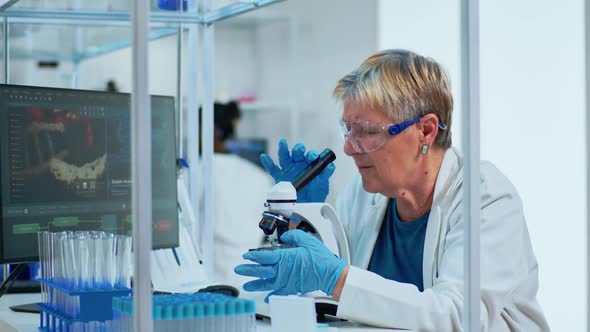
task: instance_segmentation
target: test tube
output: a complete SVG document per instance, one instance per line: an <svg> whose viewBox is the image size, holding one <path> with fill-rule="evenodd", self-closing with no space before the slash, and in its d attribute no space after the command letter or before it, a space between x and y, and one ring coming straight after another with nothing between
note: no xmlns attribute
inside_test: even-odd
<svg viewBox="0 0 590 332"><path fill-rule="evenodd" d="M153 306L153 318L154 330L157 331L164 331L165 327L165 321L161 318L163 318L164 310L164 306L157 303L156 302Z"/></svg>
<svg viewBox="0 0 590 332"><path fill-rule="evenodd" d="M54 247L55 267L55 271L54 269L56 283L61 286L63 285L63 264L62 266L63 258L63 249L62 245L63 245L62 239L63 235L60 231L54 234Z"/></svg>
<svg viewBox="0 0 590 332"><path fill-rule="evenodd" d="M67 279L70 265L68 264L68 260L67 239L68 233L65 231L60 232L59 242L60 258L60 263L61 283L62 287L66 288L68 287L67 283L68 281Z"/></svg>
<svg viewBox="0 0 590 332"><path fill-rule="evenodd" d="M83 332L83 322L77 321L76 321L71 324L71 332Z"/></svg>
<svg viewBox="0 0 590 332"><path fill-rule="evenodd" d="M91 332L99 332L100 330L100 325L98 321L91 321L86 324L87 326L86 331Z"/></svg>
<svg viewBox="0 0 590 332"><path fill-rule="evenodd" d="M215 315L214 320L215 318L217 330L221 332L221 331L225 332L226 330L226 306L224 302L219 302L215 303Z"/></svg>
<svg viewBox="0 0 590 332"><path fill-rule="evenodd" d="M61 267L59 242L60 234L58 233L52 233L51 240L51 249L53 261L53 282L58 285L60 284L60 277L61 275L60 271L60 267ZM59 308L61 298L57 288L53 287L52 292L53 294L51 298L52 302L52 308Z"/></svg>
<svg viewBox="0 0 590 332"><path fill-rule="evenodd" d="M91 279L90 288L101 288L103 284L103 280L104 272L102 268L102 262L103 258L101 257L103 252L102 249L102 242L100 232L93 231L91 232L90 243L91 243L89 247L90 251L89 255L91 259L90 263L91 267Z"/></svg>
<svg viewBox="0 0 590 332"><path fill-rule="evenodd" d="M98 288L106 288L107 280L108 282L107 262L106 258L104 254L106 249L104 248L105 244L106 232L98 232L98 245L97 252L98 272L99 277L98 284Z"/></svg>
<svg viewBox="0 0 590 332"><path fill-rule="evenodd" d="M193 326L194 331L207 331L205 327L205 321L204 304L195 299L194 306L194 317L195 317Z"/></svg>
<svg viewBox="0 0 590 332"><path fill-rule="evenodd" d="M37 233L38 237L38 243L39 259L39 263L41 270L40 276L41 278L45 278L46 269L45 266L46 261L45 254L45 246L44 242L45 240L44 235L45 231L41 231ZM42 303L46 303L46 293L44 284L41 284Z"/></svg>
<svg viewBox="0 0 590 332"><path fill-rule="evenodd" d="M76 251L74 247L74 236L73 232L69 231L64 233L64 237L65 255L64 264L66 276L66 287L70 289L74 287L74 282L77 271L76 258Z"/></svg>
<svg viewBox="0 0 590 332"><path fill-rule="evenodd" d="M51 244L52 266L53 266L52 273L52 277L53 281L57 284L59 283L59 249L58 245L59 239L59 234L54 232L55 233L51 233Z"/></svg>
<svg viewBox="0 0 590 332"><path fill-rule="evenodd" d="M81 283L81 274L82 270L81 261L80 257L81 253L79 246L80 246L80 236L79 232L75 232L72 237L72 242L71 246L74 253L72 260L72 263L77 267L74 269L74 273L72 277L72 289L78 290L82 288Z"/></svg>
<svg viewBox="0 0 590 332"><path fill-rule="evenodd" d="M57 232L53 232L52 234L51 232L51 247L50 249L52 257L52 276L51 276L54 282L56 283L59 281L57 281L59 273L58 268L59 270L58 261L59 263L58 250L58 241L59 235Z"/></svg>
<svg viewBox="0 0 590 332"><path fill-rule="evenodd" d="M44 238L44 248L46 264L45 278L49 279L52 278L52 267L51 244L51 233L49 232L44 232L43 236Z"/></svg>
<svg viewBox="0 0 590 332"><path fill-rule="evenodd" d="M114 321L110 320L104 322L104 331L109 332L115 331L114 330Z"/></svg>
<svg viewBox="0 0 590 332"><path fill-rule="evenodd" d="M45 273L45 279L50 282L53 278L53 259L52 252L51 247L52 249L51 243L52 233L48 232L44 234L44 241L45 261L46 259L45 268L46 266ZM46 298L45 303L49 305L51 302L51 289L46 285Z"/></svg>
<svg viewBox="0 0 590 332"><path fill-rule="evenodd" d="M123 235L118 235L116 240L117 248L117 286L119 287L130 288L131 266L131 251L132 241L131 237Z"/></svg>
<svg viewBox="0 0 590 332"><path fill-rule="evenodd" d="M89 287L91 269L90 271L91 258L89 255L89 247L88 232L80 231L75 233L75 243L77 253L76 258L79 266L77 274L78 281L77 283L79 289L88 289Z"/></svg>
<svg viewBox="0 0 590 332"><path fill-rule="evenodd" d="M67 231L63 233L62 244L62 250L63 258L62 262L64 274L64 282L63 287L67 289L71 289L73 285L73 280L75 273L74 249L73 246L73 232ZM64 293L64 299L65 311L69 316L73 315L74 308L74 304L72 298Z"/></svg>
<svg viewBox="0 0 590 332"><path fill-rule="evenodd" d="M43 266L44 262L44 258L43 241L44 241L43 236L43 231L39 231L37 234L38 245L38 249L39 261L40 266ZM43 271L43 267L41 270L41 278L43 275L42 276Z"/></svg>
<svg viewBox="0 0 590 332"><path fill-rule="evenodd" d="M210 302L209 303L205 303L205 308L204 327L206 331L216 331L215 316L215 304Z"/></svg>
<svg viewBox="0 0 590 332"><path fill-rule="evenodd" d="M115 284L116 273L116 269L115 252L116 251L115 244L115 236L109 233L105 233L103 239L103 249L104 255L103 255L105 262L104 266L105 274L105 288L113 288Z"/></svg>

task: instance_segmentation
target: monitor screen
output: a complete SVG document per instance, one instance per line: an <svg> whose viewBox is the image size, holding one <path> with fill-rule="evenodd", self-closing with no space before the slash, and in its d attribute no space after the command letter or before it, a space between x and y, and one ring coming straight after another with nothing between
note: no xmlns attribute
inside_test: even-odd
<svg viewBox="0 0 590 332"><path fill-rule="evenodd" d="M130 94L6 85L0 85L0 263L33 261L37 259L37 232L41 230L57 231L72 230L98 230L119 234L131 234L131 171ZM152 96L152 126L153 248L168 248L178 246L178 214L177 209L174 101L172 97Z"/></svg>

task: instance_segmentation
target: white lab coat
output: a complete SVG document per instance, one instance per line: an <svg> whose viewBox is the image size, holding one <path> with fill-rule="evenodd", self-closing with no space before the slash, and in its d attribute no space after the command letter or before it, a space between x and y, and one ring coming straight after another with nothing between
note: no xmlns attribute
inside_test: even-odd
<svg viewBox="0 0 590 332"><path fill-rule="evenodd" d="M373 250L387 206L388 198L379 194L370 194L363 190L360 175L355 178L338 200L338 214L345 227L349 241L352 262L340 299L337 316L381 327L400 328L423 331L462 331L461 320L463 305L463 224L462 158L456 149L449 149L446 153L435 185L433 202L426 231L423 258L423 275L424 291L420 292L414 285L388 280L367 270ZM504 175L489 162L481 162L481 262L481 331L550 331L536 298L538 286L538 265L532 249L520 199L514 187Z"/></svg>
<svg viewBox="0 0 590 332"><path fill-rule="evenodd" d="M203 259L213 259L213 275L206 275L204 268L198 264L198 258L191 239L191 230L181 223L179 228L180 236L180 245L177 249L178 258L182 265L176 264L176 259L171 250L160 250L152 252L152 271L153 283L157 290L176 292L185 292L196 291L207 286L221 284L236 287L242 292L242 285L252 278L236 275L233 270L235 266L249 262L241 258L249 249L263 246L264 234L258 227L258 222L261 218L268 189L272 187L274 181L264 170L245 159L235 155L215 153L213 157L212 165L214 172L213 185L214 205L214 241L215 259L207 257ZM203 200L199 208L203 208ZM199 245L197 240L194 245Z"/></svg>
<svg viewBox="0 0 590 332"><path fill-rule="evenodd" d="M258 224L265 209L266 193L276 182L261 168L249 161L236 155L215 153L213 159L214 177L213 181L214 201L215 207L214 212L214 240L215 254L213 279L219 283L231 285L241 290L244 283L253 279L234 273L234 267L240 264L251 263L243 259L242 255L250 249L262 246L265 237Z"/></svg>

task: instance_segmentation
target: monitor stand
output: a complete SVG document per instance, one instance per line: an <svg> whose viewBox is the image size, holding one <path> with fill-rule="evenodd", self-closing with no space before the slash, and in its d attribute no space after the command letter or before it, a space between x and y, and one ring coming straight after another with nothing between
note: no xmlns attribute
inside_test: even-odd
<svg viewBox="0 0 590 332"><path fill-rule="evenodd" d="M13 293L11 294L20 293L40 293L40 283L35 280L18 280L8 289L7 293ZM38 303L30 303L32 304L27 304L11 306L10 309L15 312L39 313Z"/></svg>
<svg viewBox="0 0 590 332"><path fill-rule="evenodd" d="M4 295L6 293L38 293L41 289L39 281L35 280L16 280L24 268L26 264L20 264L8 277L2 284L2 292L0 296ZM37 302L32 304L28 304L12 306L9 308L13 311L18 312L40 313Z"/></svg>
<svg viewBox="0 0 590 332"><path fill-rule="evenodd" d="M31 304L26 304L11 306L9 307L12 311L17 312L28 313L32 313L39 314L40 312L39 307L39 303L29 303Z"/></svg>

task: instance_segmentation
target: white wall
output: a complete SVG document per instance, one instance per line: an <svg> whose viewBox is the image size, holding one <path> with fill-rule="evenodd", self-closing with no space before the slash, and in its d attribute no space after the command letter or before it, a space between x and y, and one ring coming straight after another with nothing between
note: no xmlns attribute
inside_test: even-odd
<svg viewBox="0 0 590 332"><path fill-rule="evenodd" d="M554 1L507 1L485 2L482 9L482 157L495 161L510 177L522 195L531 235L540 266L540 285L539 299L554 331L586 331L587 289L586 183L587 174L584 151L586 151L584 25L584 0Z"/></svg>
<svg viewBox="0 0 590 332"><path fill-rule="evenodd" d="M449 72L456 111L461 108L461 100L460 96L461 88L460 82L461 74L459 70L461 65L459 32L460 24L458 19L459 1L455 0L451 1L419 0L415 1L397 0L379 0L378 18L379 49L389 49L398 48L407 49L433 58L442 65ZM461 117L459 112L454 112L452 121L453 141L454 145L460 145L462 133L458 130L461 126Z"/></svg>
<svg viewBox="0 0 590 332"><path fill-rule="evenodd" d="M495 163L514 183L522 197L533 245L539 262L540 286L538 297L553 331L583 331L587 330L586 209L586 170L585 111L584 4L583 0L553 1L500 1L481 1L481 157ZM379 5L380 48L408 48L437 59L450 71L456 101L460 99L460 76L459 1L441 3L433 0L406 1L380 0ZM454 145L460 145L459 122L454 121ZM457 106L454 119L458 119L461 107Z"/></svg>
<svg viewBox="0 0 590 332"><path fill-rule="evenodd" d="M71 63L61 63L55 68L39 68L36 62L23 60L11 60L9 67L9 84L32 85L51 87L70 87L72 79L71 70L72 66Z"/></svg>

